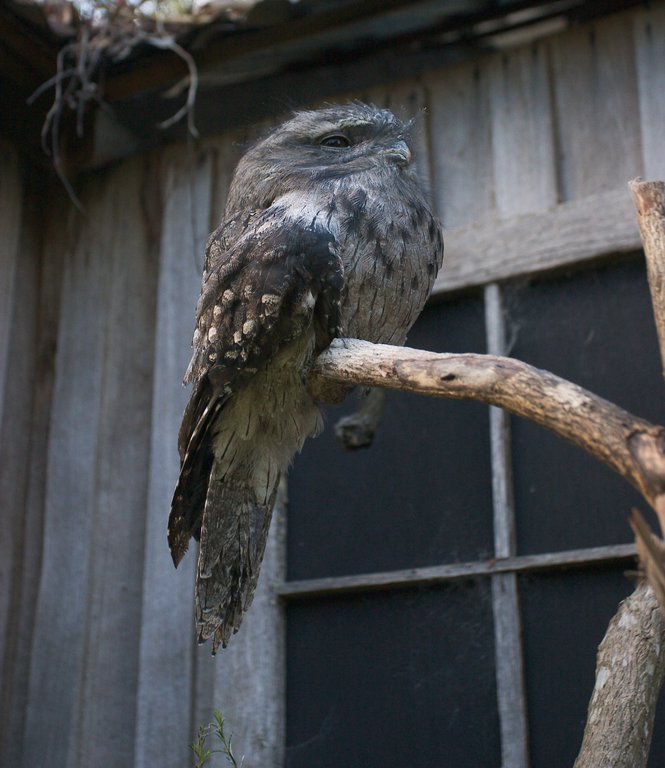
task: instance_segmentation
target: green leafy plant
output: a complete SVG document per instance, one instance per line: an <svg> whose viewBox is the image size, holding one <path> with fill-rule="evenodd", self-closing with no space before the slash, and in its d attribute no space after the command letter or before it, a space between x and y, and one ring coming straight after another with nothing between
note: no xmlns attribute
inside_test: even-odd
<svg viewBox="0 0 665 768"><path fill-rule="evenodd" d="M210 760L213 754L223 754L230 765L234 768L242 768L243 759L238 763L232 751L231 736L227 737L224 728L225 722L221 710L214 710L214 722L199 727L198 736L196 741L192 743L191 747L196 759L195 768L203 768ZM211 734L213 734L221 744L221 749L214 749L208 745Z"/></svg>

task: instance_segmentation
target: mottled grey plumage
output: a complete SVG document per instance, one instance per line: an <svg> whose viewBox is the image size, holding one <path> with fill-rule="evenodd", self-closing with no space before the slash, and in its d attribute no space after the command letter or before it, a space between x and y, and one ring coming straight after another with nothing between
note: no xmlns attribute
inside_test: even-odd
<svg viewBox="0 0 665 768"><path fill-rule="evenodd" d="M407 128L388 111L355 103L299 113L249 150L239 162L232 181L223 222L209 239L193 344L195 350L184 381L194 383L194 390L184 415L179 438L181 470L169 521L169 542L175 565L182 559L191 537L200 538L196 596L199 641L213 637L213 652L236 631L255 591L279 478L306 439L321 429L321 413L304 386L313 358L338 335L401 345L429 294L443 255L442 237L411 163Z"/></svg>

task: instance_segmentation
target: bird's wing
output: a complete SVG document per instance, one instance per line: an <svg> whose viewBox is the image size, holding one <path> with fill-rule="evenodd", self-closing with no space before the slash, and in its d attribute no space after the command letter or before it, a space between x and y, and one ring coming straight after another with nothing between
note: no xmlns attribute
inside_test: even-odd
<svg viewBox="0 0 665 768"><path fill-rule="evenodd" d="M206 251L206 268L201 296L198 304L193 356L184 381L195 381L193 394L185 411L179 435L181 470L171 508L168 537L173 559L177 566L186 551L190 537L198 534L213 457L210 430L225 402L246 380L268 364L282 345L288 344L312 324L316 333L316 348L321 351L340 333L340 311L344 282L343 270L335 239L331 232L315 220L307 225L300 220L289 219L286 210L277 206L233 218L211 236Z"/></svg>

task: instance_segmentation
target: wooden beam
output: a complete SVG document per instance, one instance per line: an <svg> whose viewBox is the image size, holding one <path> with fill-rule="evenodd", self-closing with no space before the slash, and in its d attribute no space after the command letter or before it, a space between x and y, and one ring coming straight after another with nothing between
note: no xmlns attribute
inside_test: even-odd
<svg viewBox="0 0 665 768"><path fill-rule="evenodd" d="M641 244L633 210L624 188L562 203L547 211L503 220L484 220L465 227L444 232L446 247L444 265L434 287L433 295L567 266L615 253L624 253L640 250Z"/></svg>
<svg viewBox="0 0 665 768"><path fill-rule="evenodd" d="M385 388L450 399L472 400L498 406L551 431L603 462L638 489L648 503L655 509L659 501L665 500L665 428L639 418L571 382L512 358L477 354L435 353L350 339L336 339L315 361L308 380L308 386L313 395L324 401L331 383Z"/></svg>
<svg viewBox="0 0 665 768"><path fill-rule="evenodd" d="M165 522L164 511L169 508L179 470L179 458L175 439L188 395L180 381L189 359L191 305L200 287L200 270L192 254L202 253L209 228L208 222L214 165L212 153L201 156L194 167L184 151L162 155L161 163L146 164L143 181L146 228L161 235L150 240L151 256L157 266L155 321L160 332L155 335L152 387L151 437L145 517L146 532L142 581L142 601L136 717L135 758L136 766L150 766L160 754L160 768L173 768L187 764L190 744L198 727L190 727L191 714L201 693L193 684L195 637L193 603L195 557L189 557L176 572L166 552ZM204 716L211 718L211 707Z"/></svg>
<svg viewBox="0 0 665 768"><path fill-rule="evenodd" d="M252 30L239 28L230 33L219 28L216 34L213 24L205 31L206 43L202 50L193 52L196 63L201 70L220 69L232 62L245 59L255 53L271 51L280 53L275 59L275 70L284 63L282 59L289 48L295 48L295 53L305 44L311 47L313 38L337 29L368 21L392 12L413 13L413 0L366 0L361 3L347 3L323 12L319 12ZM105 86L105 97L111 102L135 96L143 91L166 87L173 80L184 75L184 63L170 52L156 52L151 55L142 56L130 66L120 66L107 80ZM243 79L252 79L248 71Z"/></svg>
<svg viewBox="0 0 665 768"><path fill-rule="evenodd" d="M275 591L278 596L287 600L371 591L434 585L452 581L506 573L534 572L579 566L587 566L599 563L630 561L636 556L636 547L632 544L610 546L507 558L409 569L395 571L285 582L276 586Z"/></svg>
<svg viewBox="0 0 665 768"><path fill-rule="evenodd" d="M519 21L517 11L533 9L532 0L517 0L511 3L509 16L502 5L464 0L446 3L444 7L435 0L364 0L360 2L339 3L325 10L252 29L238 27L230 33L221 26L209 25L200 36L205 45L195 38L191 48L197 64L203 70L221 69L233 61L251 60L253 54L267 54L263 62L272 54L275 71L293 62L306 62L311 67L312 59L324 52L336 51L335 58L373 55L378 50L393 50L400 46L408 47L419 41L429 48L449 45L446 35L457 33L459 39L478 39L514 26L522 27L532 21ZM153 52L127 64L122 64L109 73L105 88L105 96L111 102L128 98L148 90L165 87L181 74L182 65L172 53ZM638 4L639 0L622 0L609 6L606 2L583 2L579 0L544 0L537 20L566 15L576 18L581 14L588 18ZM496 22L496 27L487 31L481 25L491 21ZM249 68L242 77L246 81L253 79L253 72ZM424 19L421 26L413 21L418 17ZM259 78L266 66L259 66Z"/></svg>
<svg viewBox="0 0 665 768"><path fill-rule="evenodd" d="M26 18L22 18L10 7L0 4L0 60L3 65L3 76L7 77L6 66L11 68L11 81L33 88L55 73L58 40L49 30L45 20L38 26ZM41 9L33 9L35 17L41 15Z"/></svg>

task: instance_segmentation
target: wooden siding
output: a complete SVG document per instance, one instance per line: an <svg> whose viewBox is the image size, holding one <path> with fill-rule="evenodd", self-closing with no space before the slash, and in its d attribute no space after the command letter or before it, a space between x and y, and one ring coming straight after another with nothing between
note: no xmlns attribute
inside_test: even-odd
<svg viewBox="0 0 665 768"><path fill-rule="evenodd" d="M200 261L208 231L208 217L212 158L207 153L193 160L178 152L166 154L161 165L151 169L158 175L152 188L153 228L156 237L157 271L154 350L149 346L145 351L153 371L149 387L151 391L151 425L142 584L142 615L139 653L135 745L137 766L153 765L155 754L169 754L173 764L185 764L186 748L191 732L192 697L197 693L191 683L195 664L191 633L182 632L183 627L192 626L193 614L191 602L194 561L190 556L182 565L181 572L174 569L164 542L165 512L169 507L179 461L173 438L177 432L187 396L185 388L178 386L187 363L190 339L184 318L192 318L192 296L196 296L200 285ZM167 730L163 726L164 720L172 725Z"/></svg>
<svg viewBox="0 0 665 768"><path fill-rule="evenodd" d="M177 572L172 568L165 541L166 515L177 471L176 432L187 394L180 383L188 357L205 238L219 218L233 166L249 132L220 136L197 147L175 146L131 159L88 178L80 192L86 215L77 214L57 187L40 188L9 145L0 144L0 495L4 528L0 541L0 633L3 719L0 728L0 764L10 766L183 766L190 763L189 745L199 725L211 719L213 707L222 707L246 768L284 764L283 623L277 592L283 595L285 516L279 505L258 593L240 634L214 659L195 643L192 618L194 557L191 553ZM434 203L447 228L445 265L436 291L457 291L640 247L626 182L637 175L665 176L665 2L645 10L627 12L513 49L356 95L409 114L425 108L415 127L423 174L430 184ZM511 572L492 576L516 611L515 579ZM520 711L504 722L506 733L524 728ZM524 763L520 747L505 758ZM499 418L493 428L499 445L503 427ZM509 509L496 509L509 527ZM508 633L500 641L515 644Z"/></svg>
<svg viewBox="0 0 665 768"><path fill-rule="evenodd" d="M2 429L3 460L0 464L0 488L3 499L13 498L21 492L21 481L17 482L15 461L21 467L30 451L25 447L25 436L11 448L13 458L4 456L5 451L9 454L6 436L11 428L15 433L25 431L25 417L18 424L13 419L13 413L8 404L15 395L9 373L13 370L12 353L16 351L16 344L12 342L12 334L19 321L15 318L20 235L21 231L21 208L23 196L23 182L16 154L7 145L0 145L0 161L3 171L0 177L0 227L2 234L0 258L0 422ZM21 542L14 525L9 518L3 526L4 534L0 540L0 584L7 585L11 583L15 562L20 556ZM11 623L12 601L12 592L5 588L0 594L0 630L4 638L8 635ZM3 666L2 690L6 688L5 671Z"/></svg>

